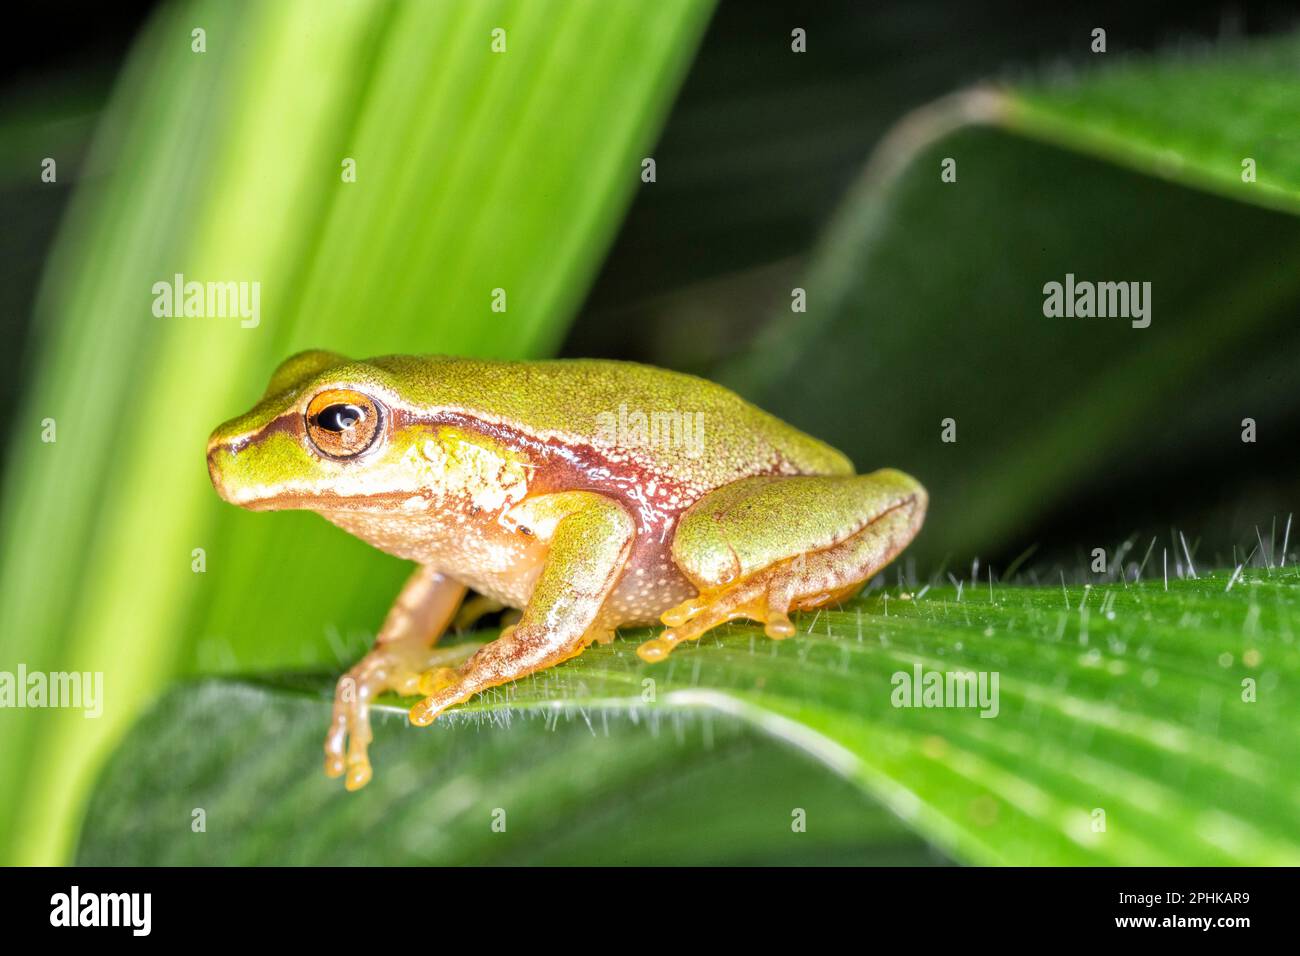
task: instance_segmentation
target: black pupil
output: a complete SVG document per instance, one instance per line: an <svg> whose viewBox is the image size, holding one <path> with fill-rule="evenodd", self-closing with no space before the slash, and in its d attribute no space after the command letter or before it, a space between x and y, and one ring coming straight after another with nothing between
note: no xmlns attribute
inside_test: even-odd
<svg viewBox="0 0 1300 956"><path fill-rule="evenodd" d="M317 423L320 427L333 432L340 432L353 427L365 418L365 411L356 405L348 404L338 404L328 406L317 415Z"/></svg>

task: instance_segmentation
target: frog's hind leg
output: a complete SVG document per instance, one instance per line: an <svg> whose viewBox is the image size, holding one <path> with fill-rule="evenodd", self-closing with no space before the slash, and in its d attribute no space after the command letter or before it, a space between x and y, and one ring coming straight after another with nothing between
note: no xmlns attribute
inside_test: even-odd
<svg viewBox="0 0 1300 956"><path fill-rule="evenodd" d="M662 619L669 629L638 647L638 654L647 662L662 660L682 641L695 640L710 629L731 619L744 618L760 622L769 637L780 639L795 633L788 612L816 607L847 598L903 550L920 528L928 501L924 487L902 472L887 469L863 476L770 476L742 479L706 495L682 516L672 544L674 560L699 591L699 595L665 612Z"/></svg>

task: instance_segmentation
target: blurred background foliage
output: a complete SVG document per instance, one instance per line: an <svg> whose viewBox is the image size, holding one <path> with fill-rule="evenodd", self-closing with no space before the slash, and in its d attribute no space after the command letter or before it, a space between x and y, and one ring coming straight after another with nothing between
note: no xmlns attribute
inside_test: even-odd
<svg viewBox="0 0 1300 956"><path fill-rule="evenodd" d="M0 521L0 668L105 670L110 704L102 721L56 712L5 714L0 787L0 860L67 860L93 776L133 718L177 676L342 665L366 647L406 568L305 514L250 515L222 505L209 490L200 450L209 429L255 397L279 357L313 345L360 355L437 351L516 358L553 353L628 358L707 374L849 453L862 470L887 464L913 471L932 489L933 515L909 556L909 581L980 561L1003 570L1033 547L1029 579L1082 578L1083 555L1184 527L1201 566L1235 564L1286 516L1297 491L1296 233L1297 47L1284 9L1266 4L1098 4L1071 12L1009 4L793 4L375 3L165 3L102 35L80 23L58 39L83 53L50 65L16 57L0 105L0 198L6 210L3 387L10 406ZM1041 285L1065 276L1153 281L1154 323L1142 332L1114 320L1044 321ZM152 318L150 286L172 274L262 281L262 323ZM891 817L842 827L844 859L934 859L929 842L962 859L997 859L941 829L902 835ZM822 773L730 724L727 739L746 740L734 780ZM785 851L757 837L717 848L717 860L780 858ZM39 183L39 161L59 157L59 184ZM808 30L809 54L790 54L791 27ZM1096 25L1109 29L1105 58L1087 50ZM197 740L206 718L167 712ZM958 185L939 183L941 158L957 158ZM958 419L958 443L939 443L940 420ZM808 289L808 312L790 313L791 287ZM1243 156L1259 160L1259 182L1240 182ZM508 54L489 52L494 26L507 28ZM1245 416L1259 421L1259 444L1239 441ZM494 287L508 289L508 314L488 310ZM59 422L56 445L38 441L45 416ZM206 28L208 53L190 52L192 27ZM357 158L357 183L340 182L339 162ZM639 182L644 155L656 157L657 182ZM207 572L190 571L194 547L206 549ZM123 832L105 825L97 858ZM250 855L275 855L272 836Z"/></svg>

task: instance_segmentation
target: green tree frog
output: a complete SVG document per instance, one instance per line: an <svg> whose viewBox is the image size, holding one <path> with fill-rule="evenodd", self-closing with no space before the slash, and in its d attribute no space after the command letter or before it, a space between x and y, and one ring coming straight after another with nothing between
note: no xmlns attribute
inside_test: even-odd
<svg viewBox="0 0 1300 956"><path fill-rule="evenodd" d="M928 495L916 480L891 468L857 476L847 457L704 379L632 363L599 360L485 361L439 356L390 356L357 361L324 350L294 354L276 369L261 400L250 411L215 428L206 449L211 480L222 498L245 509L309 509L374 546L418 565L384 621L372 650L340 680L325 745L327 773L356 790L371 779L369 706L376 695L388 691L423 697L409 712L414 725L427 725L446 709L485 690L571 659L595 641L609 642L618 626L663 622L668 628L637 648L641 659L653 663L723 622L742 617L759 622L772 639L794 635L789 613L846 599L902 551L922 526ZM470 589L523 615L458 668L432 667L434 646Z"/></svg>

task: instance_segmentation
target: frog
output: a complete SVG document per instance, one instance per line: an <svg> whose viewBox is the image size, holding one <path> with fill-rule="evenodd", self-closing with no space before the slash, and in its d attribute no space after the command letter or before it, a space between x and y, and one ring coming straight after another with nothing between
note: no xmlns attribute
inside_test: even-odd
<svg viewBox="0 0 1300 956"><path fill-rule="evenodd" d="M889 467L858 475L848 457L707 379L637 363L607 359L496 360L449 356L392 355L359 360L318 348L289 356L274 370L260 401L212 431L206 448L210 481L223 500L253 512L305 508L386 553L416 563L363 658L339 678L325 740L325 772L356 791L371 781L372 704L381 693L418 698L407 716L418 727L489 689L562 664L626 628L664 625L635 650L648 667L728 621L750 619L777 641L797 634L790 614L843 603L897 557L919 532L929 504L926 490L914 477ZM515 622L452 667L437 646L471 593L492 606L515 609Z"/></svg>

